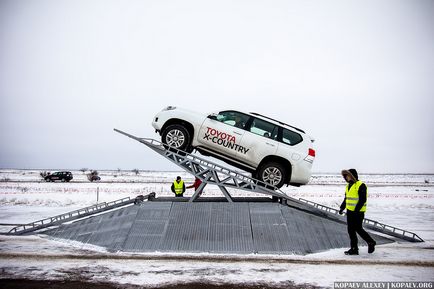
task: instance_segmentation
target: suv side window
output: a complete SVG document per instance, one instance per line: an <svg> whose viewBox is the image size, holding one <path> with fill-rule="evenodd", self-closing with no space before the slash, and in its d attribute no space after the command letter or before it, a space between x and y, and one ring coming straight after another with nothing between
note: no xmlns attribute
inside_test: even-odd
<svg viewBox="0 0 434 289"><path fill-rule="evenodd" d="M274 140L277 139L278 131L278 126L275 125L266 121L256 118L254 118L254 119L251 126L249 131L255 134L266 137Z"/></svg>
<svg viewBox="0 0 434 289"><path fill-rule="evenodd" d="M289 145L294 145L299 143L302 142L303 139L301 135L297 133L287 129L283 128L282 133L282 142L285 143Z"/></svg>
<svg viewBox="0 0 434 289"><path fill-rule="evenodd" d="M249 116L239 112L233 111L222 111L224 112L219 112L219 113L216 117L217 120L228 125L244 129L250 117Z"/></svg>

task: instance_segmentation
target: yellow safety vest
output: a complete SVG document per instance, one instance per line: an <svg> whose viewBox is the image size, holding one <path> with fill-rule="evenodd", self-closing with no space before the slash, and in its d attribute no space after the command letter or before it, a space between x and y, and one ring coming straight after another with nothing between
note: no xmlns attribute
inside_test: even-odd
<svg viewBox="0 0 434 289"><path fill-rule="evenodd" d="M181 180L179 183L175 181L173 182L174 186L175 194L178 195L183 194L183 188L184 182Z"/></svg>
<svg viewBox="0 0 434 289"><path fill-rule="evenodd" d="M346 209L350 211L354 211L357 204L359 200L359 196L358 192L359 188L363 183L362 181L358 181L352 185L350 189L347 188L349 188L349 184L347 184L346 189ZM367 201L360 210L360 212L366 212L366 209ZM368 196L368 191L366 188L366 199Z"/></svg>

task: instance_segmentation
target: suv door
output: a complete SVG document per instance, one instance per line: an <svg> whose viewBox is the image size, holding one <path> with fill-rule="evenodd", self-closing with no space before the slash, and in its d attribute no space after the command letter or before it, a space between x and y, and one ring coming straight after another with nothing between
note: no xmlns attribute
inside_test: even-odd
<svg viewBox="0 0 434 289"><path fill-rule="evenodd" d="M242 161L255 167L256 168L264 157L275 154L277 150L278 146L277 140L279 127L267 121L257 118L253 118L253 120L247 129L245 134L240 145L246 149L243 151L237 152L237 158Z"/></svg>
<svg viewBox="0 0 434 289"><path fill-rule="evenodd" d="M224 111L210 115L206 118L201 127L198 134L198 141L202 147L208 148L216 152L222 153L232 158L236 157L237 151L242 151L241 142L245 132L244 128L249 120L250 116L236 111Z"/></svg>

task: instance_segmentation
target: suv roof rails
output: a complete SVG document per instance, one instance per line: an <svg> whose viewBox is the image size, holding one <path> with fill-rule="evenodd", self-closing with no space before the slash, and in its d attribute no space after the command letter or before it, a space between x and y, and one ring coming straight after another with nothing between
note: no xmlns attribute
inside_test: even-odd
<svg viewBox="0 0 434 289"><path fill-rule="evenodd" d="M287 124L282 122L266 116L259 114L260 113L251 112L252 116L253 115L259 116L265 118L269 120L271 120L280 124L283 125L290 127L300 132L305 133L307 133L301 129L298 128Z"/></svg>

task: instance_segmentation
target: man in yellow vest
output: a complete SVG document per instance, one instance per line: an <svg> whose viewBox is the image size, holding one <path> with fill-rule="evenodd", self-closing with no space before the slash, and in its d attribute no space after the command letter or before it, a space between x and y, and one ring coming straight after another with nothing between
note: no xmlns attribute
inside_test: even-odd
<svg viewBox="0 0 434 289"><path fill-rule="evenodd" d="M346 255L358 255L358 241L357 234L368 243L368 253L374 253L376 243L372 238L363 228L362 226L367 204L367 186L358 179L358 172L354 169L350 169L348 170L343 170L342 175L348 184L347 184L345 192L345 198L342 204L341 204L339 213L343 214L344 209L346 209L348 234L349 234L351 247L348 251L344 251Z"/></svg>
<svg viewBox="0 0 434 289"><path fill-rule="evenodd" d="M182 181L180 176L177 176L176 180L173 183L171 187L171 192L172 190L173 194L174 192L176 197L183 197L183 193L185 192L185 185L183 181Z"/></svg>

